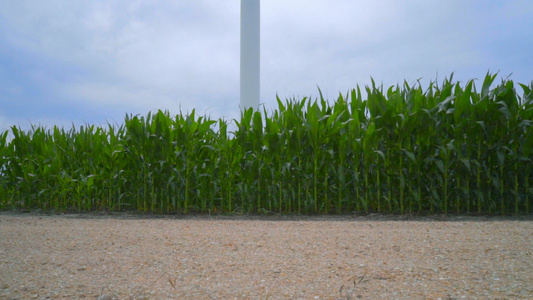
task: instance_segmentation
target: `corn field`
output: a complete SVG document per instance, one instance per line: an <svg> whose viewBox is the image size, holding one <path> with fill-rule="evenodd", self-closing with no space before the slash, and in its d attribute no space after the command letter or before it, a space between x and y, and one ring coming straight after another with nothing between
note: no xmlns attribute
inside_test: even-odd
<svg viewBox="0 0 533 300"><path fill-rule="evenodd" d="M424 91L419 84L412 87L406 83L386 89L374 83L364 88L366 100L359 86L330 104L322 95L317 99L277 99L278 107L273 112L245 110L238 121L215 120L192 113L173 116L163 111L141 116L127 115L123 125L97 127L89 125L69 129L38 127L25 131L15 126L0 134L0 209L37 209L61 211L134 211L162 213L260 213L319 214L360 212L407 213L454 213L529 214L533 203L533 84L520 84L523 96L517 94L513 81L504 80L493 88L496 75L486 74L479 92L472 80L463 85L452 81L453 75L441 84L431 83Z"/></svg>

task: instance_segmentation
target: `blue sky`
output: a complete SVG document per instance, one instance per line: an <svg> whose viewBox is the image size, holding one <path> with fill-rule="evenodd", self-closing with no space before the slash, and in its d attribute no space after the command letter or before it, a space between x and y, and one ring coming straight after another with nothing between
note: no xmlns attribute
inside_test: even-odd
<svg viewBox="0 0 533 300"><path fill-rule="evenodd" d="M209 115L213 118L237 118L239 114L239 34L240 0L133 1L8 0L0 2L0 132L15 124L27 130L32 123L42 126L121 123L127 113L144 115L152 110L163 109L175 113L196 109L197 113ZM370 77L387 86L406 81L413 84L420 77L423 84L436 79L440 81L454 72L454 78L463 82L475 78L482 79L488 70L518 82L529 83L533 78L533 1L459 0L383 0L369 1L347 0L262 0L261 7L261 101L269 109L274 109L276 94L282 99L318 95L318 85L330 100L354 87L370 84Z"/></svg>

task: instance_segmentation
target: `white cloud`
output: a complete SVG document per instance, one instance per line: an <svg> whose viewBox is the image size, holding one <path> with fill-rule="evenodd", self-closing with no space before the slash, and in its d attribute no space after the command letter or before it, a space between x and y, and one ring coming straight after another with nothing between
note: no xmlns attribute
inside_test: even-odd
<svg viewBox="0 0 533 300"><path fill-rule="evenodd" d="M123 116L126 112L141 113L160 108L176 110L180 107L186 111L196 108L200 114L207 109L215 118L222 115L236 117L239 92L239 1L214 0L176 1L12 1L0 3L0 42L31 61L46 62L41 65L28 63L19 77L26 80L23 85L4 71L0 78L10 78L0 88L15 97L23 96L32 85L45 86L50 93L46 101L82 109L86 107L100 113L98 120L110 116ZM480 1L398 1L390 0L370 1L348 0L262 0L262 87L261 100L270 107L274 107L276 91L282 97L317 95L316 84L331 98L352 88L358 83L364 85L370 81L370 76L386 85L401 83L405 78L409 83L421 77L432 81L438 73L441 78L455 72L461 80L482 76L489 69L507 74L511 72L528 82L533 76L530 69L523 67L532 60L520 48L527 48L533 39L531 31L516 33L532 24L527 18L533 10L531 1L516 1L505 4ZM66 119L79 119L74 110Z"/></svg>

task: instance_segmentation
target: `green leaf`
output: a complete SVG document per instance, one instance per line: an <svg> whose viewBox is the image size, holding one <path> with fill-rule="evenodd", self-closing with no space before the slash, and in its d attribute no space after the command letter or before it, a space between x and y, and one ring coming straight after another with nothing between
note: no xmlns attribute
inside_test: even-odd
<svg viewBox="0 0 533 300"><path fill-rule="evenodd" d="M402 149L403 151L408 157L409 158L415 163L416 163L416 159L414 154L411 152L405 149Z"/></svg>
<svg viewBox="0 0 533 300"><path fill-rule="evenodd" d="M443 173L445 173L445 169L444 166L443 161L439 159L440 160L435 160L435 163L440 171Z"/></svg>

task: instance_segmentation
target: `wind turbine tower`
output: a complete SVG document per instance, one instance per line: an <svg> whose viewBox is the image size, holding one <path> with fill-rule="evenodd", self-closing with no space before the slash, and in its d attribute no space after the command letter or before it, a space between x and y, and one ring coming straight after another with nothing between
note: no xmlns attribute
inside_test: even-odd
<svg viewBox="0 0 533 300"><path fill-rule="evenodd" d="M241 0L241 16L240 57L240 106L243 111L251 107L255 110L259 108L260 88L260 0Z"/></svg>

